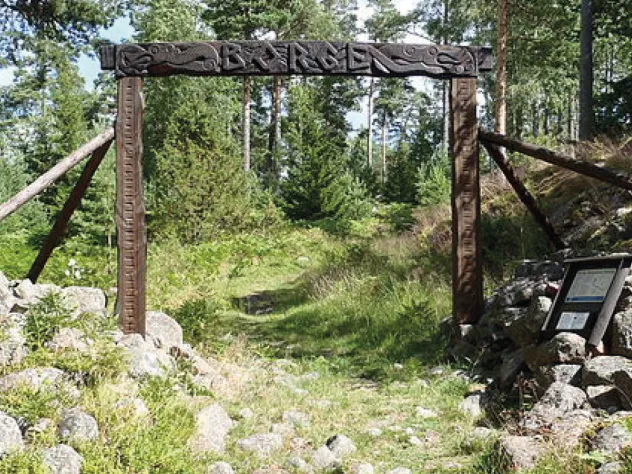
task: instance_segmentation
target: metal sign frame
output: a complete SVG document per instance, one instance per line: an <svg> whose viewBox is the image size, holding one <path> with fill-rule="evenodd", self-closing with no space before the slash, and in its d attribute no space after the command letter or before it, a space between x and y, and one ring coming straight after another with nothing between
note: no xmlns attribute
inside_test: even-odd
<svg viewBox="0 0 632 474"><path fill-rule="evenodd" d="M543 335L549 338L560 332L572 332L585 337L590 345L596 347L602 342L610 324L625 282L632 266L632 255L625 254L600 257L570 259L566 261L567 267L562 285L557 295L547 318L542 328ZM600 277L602 286L595 286L595 294L574 296L572 292L584 290L578 281L578 276L583 275L587 279L593 274L595 283ZM577 326L572 328L574 318ZM570 327L563 323L570 322Z"/></svg>

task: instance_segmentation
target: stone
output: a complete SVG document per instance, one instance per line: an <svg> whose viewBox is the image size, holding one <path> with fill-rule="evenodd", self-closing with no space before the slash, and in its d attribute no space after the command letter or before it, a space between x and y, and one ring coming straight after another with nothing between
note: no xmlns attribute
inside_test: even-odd
<svg viewBox="0 0 632 474"><path fill-rule="evenodd" d="M280 450L283 448L284 442L283 436L273 433L265 433L261 434L257 434L237 441L237 446L241 449L255 454L261 458L266 458L275 452Z"/></svg>
<svg viewBox="0 0 632 474"><path fill-rule="evenodd" d="M622 449L632 444L632 434L623 426L619 424L614 424L600 430L590 441L590 447L594 450L610 453L618 452Z"/></svg>
<svg viewBox="0 0 632 474"><path fill-rule="evenodd" d="M5 413L0 411L0 458L11 452L21 450L24 448L24 444L20 428L16 420Z"/></svg>
<svg viewBox="0 0 632 474"><path fill-rule="evenodd" d="M322 446L315 451L312 455L312 461L314 465L318 470L325 471L330 471L334 470L340 466L340 462L334 453L326 446Z"/></svg>
<svg viewBox="0 0 632 474"><path fill-rule="evenodd" d="M147 406L143 400L139 398L131 397L129 398L125 398L121 400L114 404L115 409L123 411L132 416L137 418L148 416L150 412Z"/></svg>
<svg viewBox="0 0 632 474"><path fill-rule="evenodd" d="M212 464L207 468L207 474L234 474L234 470L230 464L226 462L219 461Z"/></svg>
<svg viewBox="0 0 632 474"><path fill-rule="evenodd" d="M283 436L289 436L293 434L294 434L294 426L287 423L276 423L271 426L270 432L276 434Z"/></svg>
<svg viewBox="0 0 632 474"><path fill-rule="evenodd" d="M624 472L624 463L617 461L613 462L609 462L603 465L597 470L596 474L620 474Z"/></svg>
<svg viewBox="0 0 632 474"><path fill-rule="evenodd" d="M356 451L356 446L352 440L346 436L342 434L337 434L327 440L326 445L334 454L338 458L343 458L348 455Z"/></svg>
<svg viewBox="0 0 632 474"><path fill-rule="evenodd" d="M486 392L481 390L479 390L466 395L466 396L459 406L459 409L464 413L475 418L479 418L484 414L485 408L488 402L488 396Z"/></svg>
<svg viewBox="0 0 632 474"><path fill-rule="evenodd" d="M23 333L23 328L26 322L24 315L12 313L4 315L0 315L0 367L14 365L21 363L28 353L26 345L26 339Z"/></svg>
<svg viewBox="0 0 632 474"><path fill-rule="evenodd" d="M226 440L230 430L234 427L234 423L223 408L219 404L215 404L202 408L196 416L196 422L194 434L189 441L190 448L196 453L215 453L220 454L224 452L226 447Z"/></svg>
<svg viewBox="0 0 632 474"><path fill-rule="evenodd" d="M477 427L472 430L469 437L480 442L484 442L497 437L498 435L497 431L493 429L485 427Z"/></svg>
<svg viewBox="0 0 632 474"><path fill-rule="evenodd" d="M291 456L287 462L288 466L294 469L295 471L303 473L310 473L314 470L310 464L305 461L305 460L298 456Z"/></svg>
<svg viewBox="0 0 632 474"><path fill-rule="evenodd" d="M586 392L589 402L593 408L608 410L613 408L618 409L621 405L618 390L613 386L609 385L590 386L586 387Z"/></svg>
<svg viewBox="0 0 632 474"><path fill-rule="evenodd" d="M368 463L356 463L358 464L353 464L350 469L350 473L353 474L374 474L374 468L372 464Z"/></svg>
<svg viewBox="0 0 632 474"><path fill-rule="evenodd" d="M175 346L179 346L183 344L183 332L181 326L171 317L161 312L149 311L146 315L146 319L147 335L149 336L158 342L158 347L167 350Z"/></svg>
<svg viewBox="0 0 632 474"><path fill-rule="evenodd" d="M287 423L295 427L307 427L310 423L310 415L297 411L288 411L283 413L283 420Z"/></svg>
<svg viewBox="0 0 632 474"><path fill-rule="evenodd" d="M59 434L62 440L72 442L82 442L96 440L99 435L98 425L94 417L77 408L71 408L63 411L58 427Z"/></svg>
<svg viewBox="0 0 632 474"><path fill-rule="evenodd" d="M535 370L536 381L541 388L545 390L551 385L556 382L559 382L571 385L578 386L581 381L582 366L578 364L561 364L557 365L541 366Z"/></svg>
<svg viewBox="0 0 632 474"><path fill-rule="evenodd" d="M47 343L47 347L54 352L59 352L65 350L84 352L88 351L93 342L93 341L86 337L85 333L79 329L75 328L60 328L55 334L51 340Z"/></svg>
<svg viewBox="0 0 632 474"><path fill-rule="evenodd" d="M420 418L427 419L429 419L438 418L439 416L437 412L433 410L418 406L415 410L415 415Z"/></svg>
<svg viewBox="0 0 632 474"><path fill-rule="evenodd" d="M575 410L564 415L560 418L553 421L549 428L550 442L559 449L562 449L570 452L582 444L584 440L584 435L591 426L595 420L593 414L588 410Z"/></svg>
<svg viewBox="0 0 632 474"><path fill-rule="evenodd" d="M369 436L376 438L379 437L383 434L383 431L381 429L377 428L372 428L366 431Z"/></svg>
<svg viewBox="0 0 632 474"><path fill-rule="evenodd" d="M96 288L86 287L73 286L64 288L61 292L63 296L75 307L74 315L76 316L87 313L94 314L105 315L107 304L106 294L101 290Z"/></svg>
<svg viewBox="0 0 632 474"><path fill-rule="evenodd" d="M530 469L534 468L538 461L545 452L544 446L541 440L535 437L507 435L502 437L499 442L500 451L502 456L512 469L519 470Z"/></svg>
<svg viewBox="0 0 632 474"><path fill-rule="evenodd" d="M524 359L521 348L502 357L503 362L500 367L499 372L498 380L501 388L505 388L512 385L524 364Z"/></svg>
<svg viewBox="0 0 632 474"><path fill-rule="evenodd" d="M130 334L123 337L118 343L118 345L125 348L128 356L129 362L128 372L131 377L139 379L150 377L165 377L167 374L175 369L175 360L165 352L156 349L154 345L149 343L140 334Z"/></svg>
<svg viewBox="0 0 632 474"><path fill-rule="evenodd" d="M515 278L540 278L545 277L549 280L554 281L561 280L564 275L564 267L561 263L554 261L543 261L525 260L515 269Z"/></svg>
<svg viewBox="0 0 632 474"><path fill-rule="evenodd" d="M14 390L20 388L27 388L34 391L42 390L61 391L74 398L78 398L79 394L78 389L68 381L63 371L59 369L47 367L49 368L33 368L11 373L1 378L0 379L0 392L5 391Z"/></svg>
<svg viewBox="0 0 632 474"><path fill-rule="evenodd" d="M612 342L611 353L614 355L632 357L632 310L627 310L613 315L612 332Z"/></svg>
<svg viewBox="0 0 632 474"><path fill-rule="evenodd" d="M60 444L43 451L43 464L47 467L51 474L80 474L83 462L83 458L70 446L64 444Z"/></svg>
<svg viewBox="0 0 632 474"><path fill-rule="evenodd" d="M388 471L387 474L412 474L412 470L407 468L399 467L393 469Z"/></svg>
<svg viewBox="0 0 632 474"><path fill-rule="evenodd" d="M39 297L40 293L37 289L35 285L29 279L25 279L18 284L14 289L14 292L17 297L21 299L30 301L35 299Z"/></svg>
<svg viewBox="0 0 632 474"><path fill-rule="evenodd" d="M505 316L505 330L507 334L517 345L521 347L537 343L540 334L541 328L545 321L553 301L549 298L544 296L540 296L532 299L528 307L512 308L507 308L504 310Z"/></svg>
<svg viewBox="0 0 632 474"><path fill-rule="evenodd" d="M586 358L586 340L582 337L573 333L559 333L552 339L543 343L538 346L531 346L525 347L523 352L525 361L531 370L535 372L538 367L556 364L576 364L583 363Z"/></svg>
<svg viewBox="0 0 632 474"><path fill-rule="evenodd" d="M254 411L249 408L244 408L240 410L238 414L239 418L244 420L251 419L255 416Z"/></svg>
<svg viewBox="0 0 632 474"><path fill-rule="evenodd" d="M569 413L581 408L586 404L587 400L585 392L579 388L566 384L560 382L556 382L550 386L541 398L524 418L521 423L523 428L536 431Z"/></svg>
<svg viewBox="0 0 632 474"><path fill-rule="evenodd" d="M628 370L622 370L624 371L615 372L613 376L614 385L618 391L619 397L623 407L627 410L632 410L632 371Z"/></svg>
<svg viewBox="0 0 632 474"><path fill-rule="evenodd" d="M412 446L421 446L423 443L421 439L417 436L409 436L407 440L408 444L409 444Z"/></svg>
<svg viewBox="0 0 632 474"><path fill-rule="evenodd" d="M593 358L584 365L582 376L582 383L584 386L597 385L610 385L614 383L614 376L616 372L628 371L632 374L632 361L622 356L599 356Z"/></svg>

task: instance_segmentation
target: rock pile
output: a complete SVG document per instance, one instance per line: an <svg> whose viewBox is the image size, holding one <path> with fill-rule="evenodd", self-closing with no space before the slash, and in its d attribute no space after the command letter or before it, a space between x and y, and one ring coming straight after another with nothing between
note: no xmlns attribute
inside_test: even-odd
<svg viewBox="0 0 632 474"><path fill-rule="evenodd" d="M461 342L454 350L455 357L467 357L471 359L482 377L493 381L488 393L471 394L463 403L470 407L474 396L478 396L475 405L482 408L491 397L492 388L508 389L518 380L535 388L538 395L537 402L523 417L513 431L500 439L499 446L510 466L517 469L530 468L553 446L559 449L576 449L582 445L589 431L597 431L587 443L587 450L615 453L632 442L632 435L619 423L622 418L632 414L624 411L632 409L632 278L627 279L612 326L612 346L609 355L592 354L584 338L574 333L560 333L548 340L540 340L541 330L563 278L563 267L559 262L526 262L517 269L514 280L496 291L486 302L486 311L478 324L460 326Z"/></svg>

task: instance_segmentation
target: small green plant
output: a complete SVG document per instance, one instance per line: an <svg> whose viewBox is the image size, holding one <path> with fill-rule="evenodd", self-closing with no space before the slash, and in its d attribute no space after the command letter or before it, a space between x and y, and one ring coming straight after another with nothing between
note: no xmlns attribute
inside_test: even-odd
<svg viewBox="0 0 632 474"><path fill-rule="evenodd" d="M28 311L25 332L27 342L33 350L43 347L45 343L49 342L60 327L66 327L72 324L71 308L66 300L59 292L51 291L30 307Z"/></svg>

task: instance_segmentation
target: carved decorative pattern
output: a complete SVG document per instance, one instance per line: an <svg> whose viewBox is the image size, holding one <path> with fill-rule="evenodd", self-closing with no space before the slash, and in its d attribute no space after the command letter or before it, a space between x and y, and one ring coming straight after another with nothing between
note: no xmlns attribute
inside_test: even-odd
<svg viewBox="0 0 632 474"><path fill-rule="evenodd" d="M491 51L487 48L400 44L347 43L312 41L279 42L265 41L237 41L229 42L158 43L113 45L104 46L101 51L102 69L116 71L117 76L163 76L181 74L206 76L227 75L344 75L393 76L397 77L422 75L439 78L464 77L476 77L479 73L491 70Z"/></svg>
<svg viewBox="0 0 632 474"><path fill-rule="evenodd" d="M451 114L452 118L451 133L453 164L452 222L453 234L453 307L455 319L461 324L477 322L483 311L483 286L480 219L481 212L479 176L479 149L477 133L476 96L477 92L475 79L453 79L451 93L452 107Z"/></svg>
<svg viewBox="0 0 632 474"><path fill-rule="evenodd" d="M145 333L145 270L146 252L145 219L142 185L142 168L141 164L142 148L142 116L143 106L141 78L125 78L119 81L119 111L116 134L117 148L117 226L119 257L118 292L118 301L121 329L126 333Z"/></svg>

